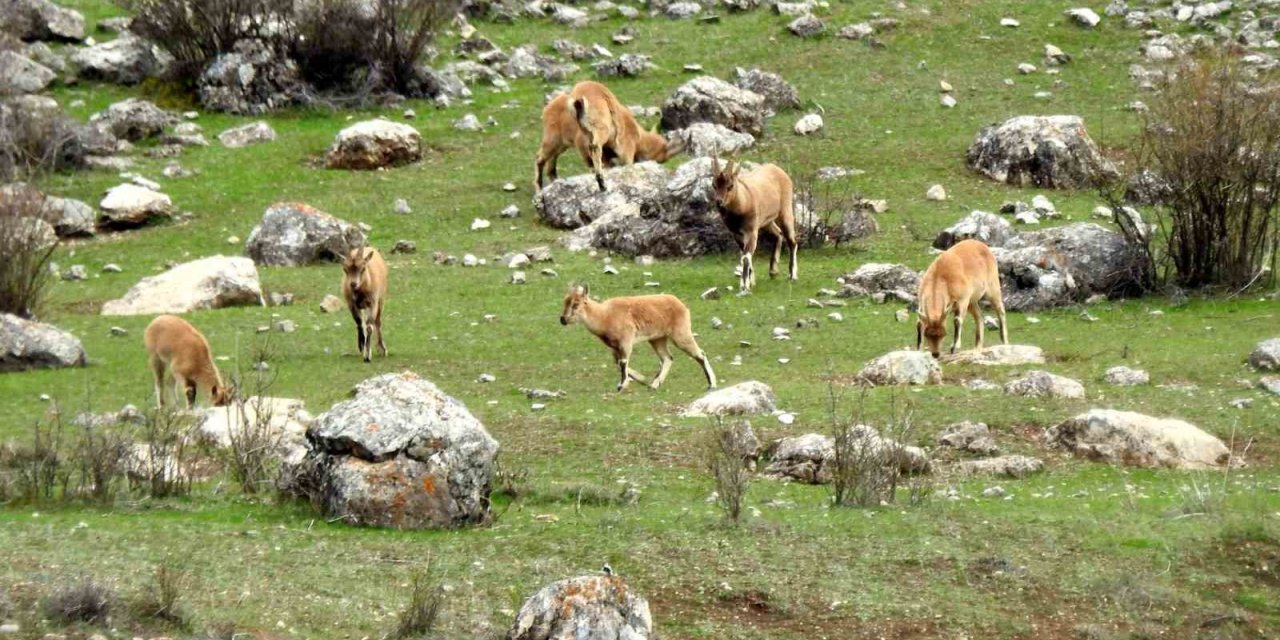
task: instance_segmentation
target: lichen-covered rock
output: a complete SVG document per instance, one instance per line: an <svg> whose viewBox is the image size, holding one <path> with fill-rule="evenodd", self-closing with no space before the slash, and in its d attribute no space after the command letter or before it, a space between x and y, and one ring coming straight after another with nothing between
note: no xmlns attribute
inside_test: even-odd
<svg viewBox="0 0 1280 640"><path fill-rule="evenodd" d="M337 404L316 418L307 431L313 498L327 517L342 519L353 525L409 529L454 527L487 520L494 459L499 445L463 404L413 372L379 375L357 384L353 397Z"/></svg>
<svg viewBox="0 0 1280 640"><path fill-rule="evenodd" d="M295 61L261 40L246 39L235 42L231 51L218 56L204 69L198 81L197 92L201 105L210 110L242 115L259 115L276 109L309 103L308 89L301 76Z"/></svg>
<svg viewBox="0 0 1280 640"><path fill-rule="evenodd" d="M975 210L940 233L933 242L932 246L937 249L946 250L962 240L971 239L980 241L991 247L998 247L1004 245L1007 240L1016 234L1011 225L1007 220L993 213Z"/></svg>
<svg viewBox="0 0 1280 640"><path fill-rule="evenodd" d="M153 44L134 35L127 33L115 39L77 50L71 56L71 62L77 67L80 78L124 85L134 85L163 72L168 60Z"/></svg>
<svg viewBox="0 0 1280 640"><path fill-rule="evenodd" d="M84 366L87 359L82 343L70 333L52 325L24 319L12 314L0 314L0 372L8 372L39 368L59 368Z"/></svg>
<svg viewBox="0 0 1280 640"><path fill-rule="evenodd" d="M130 183L124 183L108 190L99 204L100 211L99 224L105 228L117 230L137 228L155 222L169 219L174 211L171 199L165 194Z"/></svg>
<svg viewBox="0 0 1280 640"><path fill-rule="evenodd" d="M696 122L685 128L668 133L668 139L672 141L678 140L683 144L685 153L694 158L729 156L751 147L756 143L755 138L749 134L737 132L720 125L706 122Z"/></svg>
<svg viewBox="0 0 1280 640"><path fill-rule="evenodd" d="M772 389L764 383L756 381L749 381L709 392L689 405L682 414L687 417L758 415L772 414L776 409L777 399Z"/></svg>
<svg viewBox="0 0 1280 640"><path fill-rule="evenodd" d="M1248 358L1249 364L1255 369L1261 371L1273 371L1280 370L1280 338L1272 338L1258 343L1255 348L1250 354Z"/></svg>
<svg viewBox="0 0 1280 640"><path fill-rule="evenodd" d="M985 476L1006 477L1018 479L1043 471L1044 463L1042 459L1020 455L1007 455L998 457L975 460L961 461L951 466L949 470L962 476L980 475Z"/></svg>
<svg viewBox="0 0 1280 640"><path fill-rule="evenodd" d="M798 91L778 74L754 68L747 70L739 67L734 70L733 85L759 95L764 99L764 106L769 110L775 113L792 109L798 109L801 105Z"/></svg>
<svg viewBox="0 0 1280 640"><path fill-rule="evenodd" d="M132 315L182 314L193 311L243 305L265 306L256 267L250 259L239 257L213 256L178 265L162 273L144 278L132 287L122 298L106 302L101 311L103 316Z"/></svg>
<svg viewBox="0 0 1280 640"><path fill-rule="evenodd" d="M1045 397L1075 399L1084 399L1085 391L1083 385L1075 380L1047 372L1038 370L1028 372L1022 376L1006 384L1003 389L1006 394L1027 397L1041 398Z"/></svg>
<svg viewBox="0 0 1280 640"><path fill-rule="evenodd" d="M1221 440L1182 420L1154 417L1132 412L1103 409L1095 409L1069 419L1049 429L1046 433L1046 439L1051 445L1061 447L1085 458L1142 467L1161 467L1179 469L1201 469L1227 465L1231 460L1231 452Z"/></svg>
<svg viewBox="0 0 1280 640"><path fill-rule="evenodd" d="M383 120L369 120L354 124L341 130L326 154L326 167L332 169L372 170L399 166L420 160L422 156L421 137L418 131L410 125Z"/></svg>
<svg viewBox="0 0 1280 640"><path fill-rule="evenodd" d="M999 182L1017 186L1072 189L1093 187L1118 177L1117 169L1103 155L1087 133L1082 119L1076 116L1019 116L981 130L967 152L967 163L969 168Z"/></svg>
<svg viewBox="0 0 1280 640"><path fill-rule="evenodd" d="M1040 347L1029 345L1005 345L1001 344L944 355L941 359L946 364L971 364L991 366L1009 366L1031 364L1044 364L1046 360L1043 352ZM987 333L989 338L993 333Z"/></svg>
<svg viewBox="0 0 1280 640"><path fill-rule="evenodd" d="M250 233L245 244L245 253L257 264L271 266L299 266L320 262L340 262L356 247L365 244L365 236L359 227L302 203L286 203L274 204L266 210L261 221Z"/></svg>
<svg viewBox="0 0 1280 640"><path fill-rule="evenodd" d="M9 95L34 93L44 90L56 77L56 73L47 67L15 51L0 51L0 95Z"/></svg>
<svg viewBox="0 0 1280 640"><path fill-rule="evenodd" d="M941 383L941 370L936 360L929 353L922 351L899 350L891 352L868 362L858 374L859 380L865 383L878 386L897 385L924 385Z"/></svg>
<svg viewBox="0 0 1280 640"><path fill-rule="evenodd" d="M998 452L999 448L985 423L966 421L947 426L937 437L937 444L981 455L991 455Z"/></svg>
<svg viewBox="0 0 1280 640"><path fill-rule="evenodd" d="M93 235L97 216L91 206L79 200L50 196L46 196L42 207L41 214L54 228L59 237L88 237Z"/></svg>
<svg viewBox="0 0 1280 640"><path fill-rule="evenodd" d="M1007 240L1002 247L992 248L1000 270L1005 309L1016 311L1041 309L1072 304L1095 294L1117 297L1140 292L1146 266L1139 249L1129 244L1121 234L1092 223L1075 223L1040 231L1019 233Z"/></svg>
<svg viewBox="0 0 1280 640"><path fill-rule="evenodd" d="M662 106L661 126L666 130L682 129L696 122L708 122L757 137L763 133L766 110L764 96L742 89L720 79L708 76L703 76L691 80L678 87Z"/></svg>
<svg viewBox="0 0 1280 640"><path fill-rule="evenodd" d="M1150 381L1150 376L1146 371L1138 370L1123 366L1116 366L1108 369L1105 373L1105 379L1108 383L1119 386L1134 386L1148 384Z"/></svg>
<svg viewBox="0 0 1280 640"><path fill-rule="evenodd" d="M542 588L522 605L511 628L506 635L506 640L648 640L654 636L652 619L647 601L633 590L619 576L584 576L554 582Z"/></svg>
<svg viewBox="0 0 1280 640"><path fill-rule="evenodd" d="M136 98L130 98L112 104L103 111L91 116L90 121L104 124L116 138L134 142L159 135L168 127L178 123L178 118L149 101Z"/></svg>

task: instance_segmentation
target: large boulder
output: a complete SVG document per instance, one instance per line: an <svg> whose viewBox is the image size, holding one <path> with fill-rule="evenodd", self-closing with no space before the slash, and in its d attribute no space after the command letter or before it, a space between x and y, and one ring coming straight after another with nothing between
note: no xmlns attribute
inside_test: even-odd
<svg viewBox="0 0 1280 640"><path fill-rule="evenodd" d="M608 190L601 192L594 178L589 174L559 179L549 185L536 196L534 202L541 220L550 226L561 229L575 229L588 225L614 211L624 210L638 214L642 208L652 208L665 198L665 188L669 175L660 164L653 162L641 162L606 170Z"/></svg>
<svg viewBox="0 0 1280 640"><path fill-rule="evenodd" d="M84 366L87 360L85 351L80 341L68 332L51 325L24 319L11 314L0 314L0 372L18 371L37 368L58 368Z"/></svg>
<svg viewBox="0 0 1280 640"><path fill-rule="evenodd" d="M1020 455L1007 455L991 458L962 461L950 466L950 471L961 476L987 476L1006 477L1018 479L1043 471L1044 463L1042 459Z"/></svg>
<svg viewBox="0 0 1280 640"><path fill-rule="evenodd" d="M712 391L691 403L681 415L688 417L766 415L776 411L777 398L773 391L767 384L756 381L749 381Z"/></svg>
<svg viewBox="0 0 1280 640"><path fill-rule="evenodd" d="M44 90L56 77L56 73L47 67L15 51L0 51L0 95L34 93Z"/></svg>
<svg viewBox="0 0 1280 640"><path fill-rule="evenodd" d="M131 183L124 183L108 190L99 204L100 211L99 224L106 229L120 230L137 228L155 222L169 219L173 213L173 204L168 195Z"/></svg>
<svg viewBox="0 0 1280 640"><path fill-rule="evenodd" d="M1116 178L1118 173L1113 164L1105 158L1087 133L1082 118L1075 116L1019 116L981 130L966 153L969 168L997 181L1017 186L1072 189L1092 187Z"/></svg>
<svg viewBox="0 0 1280 640"><path fill-rule="evenodd" d="M1255 369L1261 371L1273 371L1280 370L1280 338L1272 338L1258 343L1255 348L1250 354L1248 358L1249 364Z"/></svg>
<svg viewBox="0 0 1280 640"><path fill-rule="evenodd" d="M94 235L97 214L90 205L78 200L53 196L45 196L41 212L42 217L52 225L59 237L88 237Z"/></svg>
<svg viewBox="0 0 1280 640"><path fill-rule="evenodd" d="M241 115L255 115L290 106L309 103L309 90L302 78L295 61L262 41L253 38L236 41L231 52L217 56L201 73L197 87L199 102L207 109Z"/></svg>
<svg viewBox="0 0 1280 640"><path fill-rule="evenodd" d="M692 157L717 157L731 155L753 146L756 140L752 135L737 132L720 125L706 122L696 122L685 128L668 133L668 140L679 141L683 144L685 153Z"/></svg>
<svg viewBox="0 0 1280 640"><path fill-rule="evenodd" d="M310 414L305 410L303 401L294 399L252 396L246 399L243 404L236 402L220 407L210 407L201 411L197 416L196 431L206 440L223 449L232 449L234 444L264 443L271 447L270 453L286 465L300 464L307 451L306 431L312 421Z"/></svg>
<svg viewBox="0 0 1280 640"><path fill-rule="evenodd" d="M1009 395L1038 398L1055 398L1082 399L1085 395L1084 387L1080 382L1073 379L1043 371L1035 370L1026 373L1020 377L1009 382L1004 387L1004 392Z"/></svg>
<svg viewBox="0 0 1280 640"><path fill-rule="evenodd" d="M341 130L326 154L326 167L332 169L371 170L398 166L417 161L422 158L421 137L418 131L410 125L383 120L369 120L357 123Z"/></svg>
<svg viewBox="0 0 1280 640"><path fill-rule="evenodd" d="M127 33L115 39L77 50L71 55L71 61L78 69L78 73L81 78L125 85L133 85L162 73L168 61L164 54L149 42L132 34Z"/></svg>
<svg viewBox="0 0 1280 640"><path fill-rule="evenodd" d="M865 263L853 272L840 277L842 288L839 293L840 297L857 297L884 294L898 299L914 301L919 287L921 274L901 264L876 263Z"/></svg>
<svg viewBox="0 0 1280 640"><path fill-rule="evenodd" d="M776 479L796 481L808 484L825 484L830 482L836 466L835 438L829 435L812 433L794 437L782 438L773 443L766 454L769 462L764 471L764 475ZM853 455L861 461L876 462L904 474L926 473L931 470L932 464L926 452L918 447L904 445L898 442L881 436L873 427L859 424L851 427L848 432Z"/></svg>
<svg viewBox="0 0 1280 640"><path fill-rule="evenodd" d="M1041 309L1072 304L1095 294L1117 297L1140 292L1146 263L1139 249L1129 244L1121 234L1092 223L1075 223L1041 231L1020 233L1008 239L1002 247L993 248L1001 276L1005 309L1016 311Z"/></svg>
<svg viewBox="0 0 1280 640"><path fill-rule="evenodd" d="M160 274L144 278L132 287L122 298L106 302L101 313L106 316L176 314L199 310L242 305L254 305L265 306L257 271L253 261L240 257L227 257L218 255L180 264Z"/></svg>
<svg viewBox="0 0 1280 640"><path fill-rule="evenodd" d="M1015 235L1012 225L1005 219L993 213L975 210L940 233L933 242L933 247L940 250L945 250L962 240L971 239L980 241L991 247L1003 246L1008 239Z"/></svg>
<svg viewBox="0 0 1280 640"><path fill-rule="evenodd" d="M314 499L327 518L341 518L351 524L406 529L449 528L487 520L492 475L498 444L463 404L412 372L376 376L357 384L352 398L339 403L317 417L306 433L312 451L308 455Z"/></svg>
<svg viewBox="0 0 1280 640"><path fill-rule="evenodd" d="M801 105L800 98L796 89L778 74L761 70L757 68L746 70L739 67L734 70L733 84L739 88L758 94L763 97L765 108L774 113L792 109L798 109Z"/></svg>
<svg viewBox="0 0 1280 640"><path fill-rule="evenodd" d="M696 122L709 122L758 137L763 133L766 109L764 97L751 91L739 88L725 81L709 76L702 76L684 83L663 103L661 125L664 130L672 130L684 128Z"/></svg>
<svg viewBox="0 0 1280 640"><path fill-rule="evenodd" d="M355 248L365 244L365 235L357 226L301 203L277 203L266 210L261 221L250 233L245 244L245 253L257 264L268 266L300 266L323 261L340 262Z"/></svg>
<svg viewBox="0 0 1280 640"><path fill-rule="evenodd" d="M936 359L924 351L899 350L888 353L867 363L858 374L858 379L863 383L877 386L900 385L915 385L940 384L942 380L940 368Z"/></svg>
<svg viewBox="0 0 1280 640"><path fill-rule="evenodd" d="M101 123L117 138L134 142L161 134L164 129L177 123L178 118L149 101L136 98L130 98L113 104L106 109L91 116L90 122Z"/></svg>
<svg viewBox="0 0 1280 640"><path fill-rule="evenodd" d="M61 7L48 0L0 0L0 32L10 34L23 40L49 40L79 42L85 38L85 19L78 11Z"/></svg>
<svg viewBox="0 0 1280 640"><path fill-rule="evenodd" d="M542 588L522 605L511 628L506 635L506 640L645 640L655 637L648 602L627 585L619 576L584 576L554 582Z"/></svg>
<svg viewBox="0 0 1280 640"><path fill-rule="evenodd" d="M1069 419L1049 429L1046 433L1046 439L1051 445L1061 447L1085 458L1142 467L1161 467L1179 469L1202 469L1229 464L1232 453L1221 440L1182 420L1153 417L1133 412L1104 409L1095 409Z"/></svg>
<svg viewBox="0 0 1280 640"><path fill-rule="evenodd" d="M985 347L981 349L972 349L942 356L941 361L948 364L972 364L988 366L1007 366L1033 364L1044 364L1046 360L1042 348L1030 345L999 344Z"/></svg>

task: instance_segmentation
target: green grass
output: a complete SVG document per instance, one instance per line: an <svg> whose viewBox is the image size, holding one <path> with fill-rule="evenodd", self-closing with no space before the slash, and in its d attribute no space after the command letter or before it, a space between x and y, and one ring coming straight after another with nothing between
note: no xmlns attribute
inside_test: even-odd
<svg viewBox="0 0 1280 640"><path fill-rule="evenodd" d="M615 257L621 275L602 276L602 259L555 249L557 280L530 273L529 285L511 286L506 268L433 265L432 251L489 257L556 240L559 233L536 223L529 188L545 83L521 79L508 94L477 87L474 104L438 110L423 102L357 112L304 111L272 115L279 141L249 149L190 148L179 161L200 176L160 182L191 221L66 245L55 257L60 265L85 264L90 280L55 284L47 319L79 335L91 357L88 368L0 375L0 439L19 439L49 408L41 393L67 407L111 410L152 398L140 335L150 318L103 318L97 308L169 261L242 252L242 240L272 202L295 199L372 228L371 242L385 249L400 238L417 242L418 255L388 257L393 274L385 330L391 358L360 363L347 314L323 315L316 304L341 282L337 266L260 270L265 289L295 293L293 307L223 309L190 315L231 371L261 338L254 329L278 316L298 322L296 334L273 334L277 395L302 398L318 414L370 375L413 369L464 401L501 443L503 463L530 469L531 495L510 505L494 527L448 532L366 531L326 522L304 506L243 498L216 480L182 501L124 501L109 510L41 505L0 509L0 583L40 591L63 577L88 573L136 591L165 553L181 556L197 582L188 597L196 628L233 625L282 637L373 637L392 628L415 564L431 554L452 589L443 623L446 638L487 637L505 629L522 600L548 581L595 571L606 560L651 602L657 624L666 638L974 637L1070 638L1077 624L1096 623L1135 633L1156 628L1167 637L1198 637L1200 623L1230 613L1260 637L1280 633L1275 583L1249 563L1274 556L1280 495L1278 402L1249 387L1244 354L1278 327L1275 301L1197 297L1182 306L1158 297L1089 306L1097 322L1081 320L1079 308L1010 316L1013 341L1042 346L1053 360L1046 368L1085 382L1088 401L1014 399L953 384L979 375L1000 382L1020 370L948 367L944 387L869 391L864 408L872 423L887 418L890 402L910 402L922 445L946 424L965 419L988 422L1004 450L1048 457L1049 471L1032 479L960 482L954 502L940 488L925 506L830 510L825 489L758 480L747 499L761 514L732 529L705 499L711 489L693 447L707 423L678 417L679 408L702 393L701 372L680 355L665 389L613 394L615 368L604 348L581 327L562 328L556 320L567 281L589 280L597 296L647 293L646 279L689 301L700 340L724 383L763 379L799 419L787 427L768 417L754 421L761 440L827 429L829 380L848 380L867 360L913 341L913 327L893 320L897 307L853 300L838 324L804 301L862 263L887 260L924 268L933 233L970 211L1035 194L984 181L963 168L963 152L980 127L1016 114L1082 114L1100 144L1122 148L1137 127L1122 105L1142 97L1126 77L1141 36L1107 21L1095 32L1064 24L1065 2L929 2L900 13L879 2L835 3L828 15L831 31L881 10L903 22L882 51L832 37L805 42L785 32L786 19L763 12L726 16L718 25L642 19L634 45L610 49L652 54L659 68L643 78L610 84L625 104L657 105L686 78L681 65L696 62L723 78L737 65L774 70L797 86L807 108L823 107L827 129L814 139L790 134L797 112L778 115L748 159L775 161L797 177L831 164L867 171L846 181L860 193L891 202L879 235L852 247L801 252L801 282L762 281L754 296L701 302L699 291L734 282L731 256L665 261L645 268ZM1119 469L1075 461L1043 450L1036 438L1043 428L1094 406L1185 418L1249 451L1251 466L1227 476ZM346 120L398 113L411 106L430 152L421 164L384 172L349 173L320 170L315 162ZM539 22L477 26L503 48L561 38L604 43L623 22L613 19L575 32ZM82 118L137 91L83 83L55 91ZM45 179L46 191L93 202L119 178L107 173L82 173ZM1057 75L1017 76L1018 62L1038 64L1046 41L1077 57ZM1192 481L1223 494L1214 513L1179 517ZM1155 385L1111 388L1101 375L1116 363L1147 369ZM1048 193L1068 217L1085 220L1098 201L1093 193ZM457 132L450 123L469 111L501 123L482 134ZM543 387L568 392L537 413L516 387ZM823 321L783 342L770 340L771 329L809 316ZM209 137L246 119L206 113L198 120ZM625 507L611 498L625 480L642 488L640 504ZM955 86L959 107L944 111L937 104L940 78ZM99 0L79 1L91 21L117 13ZM944 183L952 199L927 203L923 193L933 183ZM158 179L163 162L139 156L139 174ZM1004 485L1012 500L978 498L991 483ZM853 411L858 391L838 384L843 411ZM654 369L658 361L640 348L632 364ZM488 232L467 230L477 215L495 222ZM391 213L397 196L411 202L411 216ZM496 216L512 202L523 210L514 222ZM1198 385L1192 394L1157 386L1173 382ZM1006 14L1023 21L1016 31L997 26ZM561 165L566 174L583 170L570 153ZM1248 411L1228 406L1237 397L1255 398ZM98 274L109 261L124 266L122 274ZM493 373L497 383L476 384L479 373ZM991 574L992 562L1016 570Z"/></svg>

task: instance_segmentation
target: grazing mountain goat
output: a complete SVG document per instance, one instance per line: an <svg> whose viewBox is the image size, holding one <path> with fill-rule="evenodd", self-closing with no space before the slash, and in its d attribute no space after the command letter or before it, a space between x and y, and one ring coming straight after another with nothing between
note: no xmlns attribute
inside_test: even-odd
<svg viewBox="0 0 1280 640"><path fill-rule="evenodd" d="M558 157L571 146L576 146L584 161L595 174L601 191L605 190L602 173L605 166L624 165L647 160L662 162L681 151L684 146L677 142L670 143L655 129L647 132L641 128L630 111L602 84L586 81L577 84L570 93L557 96L543 110L543 140L535 162L535 191L542 188L544 171L553 182L557 178L556 164Z"/></svg>
<svg viewBox="0 0 1280 640"><path fill-rule="evenodd" d="M661 360L660 370L650 385L656 390L665 379L673 361L668 344L672 342L701 365L710 388L716 388L717 381L705 353L697 345L692 332L689 308L673 295L653 295L613 298L600 302L590 299L588 286L571 287L565 298L560 323L565 326L579 320L612 350L620 371L619 391L625 390L631 378L643 384L647 382L642 375L629 369L628 363L635 343L642 340L648 341Z"/></svg>
<svg viewBox="0 0 1280 640"><path fill-rule="evenodd" d="M174 392L175 404L180 397L185 397L188 409L195 405L198 385L203 385L209 390L211 403L216 406L224 406L230 402L234 390L223 384L220 374L212 359L209 345L205 337L187 321L172 315L160 315L149 324L144 333L144 342L155 378L155 389L157 405L163 407L166 388Z"/></svg>
<svg viewBox="0 0 1280 640"><path fill-rule="evenodd" d="M740 175L740 168L733 159L722 169L717 158L712 159L712 200L741 251L741 291L749 291L755 284L753 257L760 230L766 229L777 238L770 262L770 277L776 277L782 245L786 243L789 250L789 280L796 281L798 276L797 248L798 242L793 209L793 188L791 179L782 169L772 164L764 164L744 175Z"/></svg>
<svg viewBox="0 0 1280 640"><path fill-rule="evenodd" d="M954 353L960 348L963 317L967 314L972 315L976 329L977 348L983 348L984 324L978 303L984 298L990 302L998 317L1002 342L1008 344L1007 322L996 259L986 244L970 239L959 242L938 256L925 272L920 284L918 296L917 351L925 339L934 358L939 357L941 342L946 333L944 323L948 311L954 314L954 339L950 353Z"/></svg>
<svg viewBox="0 0 1280 640"><path fill-rule="evenodd" d="M358 349L365 362L371 362L373 347L373 338L376 331L378 348L382 356L387 356L387 350L383 341L382 312L387 293L387 266L377 249L370 247L360 247L352 250L343 262L343 272L342 291L357 328Z"/></svg>

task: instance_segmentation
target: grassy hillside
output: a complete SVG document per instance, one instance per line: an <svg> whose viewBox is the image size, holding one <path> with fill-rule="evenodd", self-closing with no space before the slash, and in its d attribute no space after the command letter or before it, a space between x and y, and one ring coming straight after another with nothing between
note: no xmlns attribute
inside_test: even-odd
<svg viewBox="0 0 1280 640"><path fill-rule="evenodd" d="M283 317L299 324L297 333L273 333L275 395L300 398L318 415L370 375L413 369L463 401L501 443L504 467L529 469L533 493L508 506L493 527L445 532L368 531L326 522L302 505L240 495L220 478L178 501L122 500L111 508L9 505L0 511L0 583L24 603L67 578L89 573L131 594L165 555L179 558L196 579L188 594L196 627L180 636L231 628L283 638L378 637L391 627L414 567L431 555L451 586L442 638L486 638L505 630L523 599L551 580L595 571L606 560L648 599L663 638L1259 638L1280 636L1280 423L1277 399L1259 390L1243 359L1257 341L1277 335L1280 317L1274 298L1139 299L1080 307L1010 317L1012 340L1045 348L1051 371L1083 381L1088 400L1033 400L968 390L957 383L978 376L1001 382L1023 369L946 368L944 386L861 392L847 384L868 359L914 342L913 326L895 321L897 306L852 299L839 323L805 301L861 264L878 260L926 267L932 235L966 213L1035 195L984 180L964 169L963 153L980 127L1018 114L1081 114L1100 145L1124 148L1138 125L1123 105L1143 97L1126 76L1142 36L1109 21L1089 32L1066 22L1067 1L931 1L899 10L890 2L842 1L823 14L830 32L878 13L902 20L880 49L830 36L806 41L787 33L786 19L762 10L709 24L644 18L631 45L611 45L619 17L575 31L543 21L476 25L502 48L563 38L652 55L658 70L610 85L624 103L656 106L689 76L680 68L692 62L723 78L739 66L774 70L796 86L808 109L823 109L827 128L812 139L790 133L801 111L779 114L746 159L777 162L798 178L832 164L866 171L844 182L866 197L889 199L880 234L848 248L801 251L799 283L762 280L753 296L701 301L701 290L735 282L731 255L664 261L647 268L615 256L620 275L603 276L604 259L554 248L558 276L509 286L507 268L433 265L432 251L485 257L556 241L559 233L536 222L529 186L546 83L518 79L505 94L476 87L474 103L437 110L423 102L352 112L304 111L273 114L277 142L243 149L191 148L178 160L198 177L160 181L163 161L138 156L140 174L159 180L189 221L64 245L54 260L88 267L88 281L56 283L46 319L80 336L92 360L87 368L0 375L0 439L22 439L49 408L42 393L75 410L146 406L153 392L140 337L150 317L101 318L97 308L168 262L242 252L242 242L269 204L294 199L371 228L370 241L385 250L400 238L417 242L418 254L389 256L392 281L384 328L392 357L361 363L347 314L323 314L317 303L340 286L337 266L260 269L264 289L294 293L294 306L207 311L190 315L231 371L264 339L255 329ZM874 425L908 404L922 445L949 423L968 419L990 424L1003 450L1045 457L1048 471L1023 481L940 480L925 504L864 510L831 508L826 488L755 481L745 524L729 527L706 499L712 488L696 451L709 423L677 416L704 389L698 366L679 354L665 389L613 393L616 369L607 351L586 330L557 323L564 286L585 279L599 297L661 291L689 300L699 337L724 385L754 379L770 383L796 422L753 421L761 440L830 429L830 396ZM1186 419L1248 451L1249 467L1227 473L1152 472L1085 463L1044 450L1038 435L1060 420L1097 406ZM381 115L397 119L408 106L430 150L422 163L378 173L326 171L316 161L346 122ZM77 118L144 91L81 83L54 92ZM107 172L46 178L44 190L93 203L120 178ZM1018 75L1019 62L1039 64L1046 42L1076 57L1057 74ZM1047 193L1067 218L1086 220L1099 201L1094 193ZM1127 388L1104 384L1103 371L1119 363L1150 371L1153 385ZM561 389L568 394L536 412L516 387ZM209 137L249 119L204 113L197 120ZM482 133L457 132L450 123L468 113L499 122ZM783 341L770 340L772 329L812 316L822 322ZM91 22L116 13L103 0L75 0ZM940 79L954 85L959 105L947 111L938 105ZM628 483L643 491L636 506L611 499ZM632 365L651 373L658 361L638 346ZM926 202L925 191L934 182L946 185L948 202ZM562 176L584 170L571 153L561 161ZM981 497L995 483L1011 494L1004 500ZM26 634L50 630L21 613ZM491 230L469 231L475 216L493 220ZM522 208L518 220L497 217L509 203ZM412 204L410 216L392 212L396 197ZM170 96L149 95L166 107L188 109ZM130 622L121 619L113 636L130 637ZM1255 403L1243 411L1227 404L1245 396ZM1006 15L1022 21L1017 30L998 26ZM106 263L119 263L124 273L99 273Z"/></svg>

